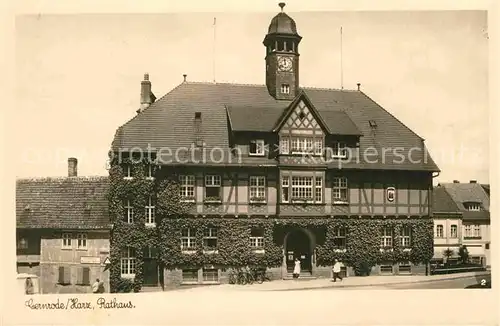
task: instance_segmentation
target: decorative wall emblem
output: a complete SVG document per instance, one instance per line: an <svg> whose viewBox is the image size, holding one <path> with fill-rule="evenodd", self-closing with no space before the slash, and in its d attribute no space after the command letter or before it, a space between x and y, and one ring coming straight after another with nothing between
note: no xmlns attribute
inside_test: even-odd
<svg viewBox="0 0 500 326"><path fill-rule="evenodd" d="M395 188L393 187L388 187L386 191L386 195L388 203L389 202L394 202L395 198Z"/></svg>

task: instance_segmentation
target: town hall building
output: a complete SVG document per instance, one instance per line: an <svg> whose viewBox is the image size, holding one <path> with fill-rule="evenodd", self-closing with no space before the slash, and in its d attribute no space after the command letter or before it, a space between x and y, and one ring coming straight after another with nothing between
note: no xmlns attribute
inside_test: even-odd
<svg viewBox="0 0 500 326"><path fill-rule="evenodd" d="M112 291L129 282L134 288L228 282L228 272L234 268L257 265L266 268L274 279L289 279L296 258L301 261L302 277L330 277L334 259L343 260L346 275L391 274L424 274L433 255L432 180L439 169L427 152L424 140L360 89L329 89L306 87L300 84L300 61L309 59L300 55L301 38L294 20L283 11L284 4L280 4L281 10L272 20L263 41L265 60L262 70L264 85L255 85L184 81L162 97L156 98L152 91L148 73L141 84L141 106L133 118L118 128L112 143L110 166L111 263L110 280Z"/></svg>

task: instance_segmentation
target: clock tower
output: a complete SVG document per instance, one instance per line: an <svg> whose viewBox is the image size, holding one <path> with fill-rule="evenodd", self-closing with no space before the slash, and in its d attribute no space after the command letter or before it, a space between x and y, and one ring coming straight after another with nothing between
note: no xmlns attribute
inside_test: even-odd
<svg viewBox="0 0 500 326"><path fill-rule="evenodd" d="M299 88L299 59L298 46L302 37L298 35L295 22L290 16L282 11L286 3L279 3L281 10L271 21L267 34L263 42L266 48L266 84L270 95L279 100L292 100L298 92Z"/></svg>

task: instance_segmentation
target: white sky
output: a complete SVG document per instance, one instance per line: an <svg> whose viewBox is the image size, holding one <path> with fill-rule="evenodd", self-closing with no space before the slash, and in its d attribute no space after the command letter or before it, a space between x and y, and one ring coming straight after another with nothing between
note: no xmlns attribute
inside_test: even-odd
<svg viewBox="0 0 500 326"><path fill-rule="evenodd" d="M11 114L14 119L12 137L21 155L17 157L15 174L19 177L67 175L66 161L71 155L79 158L79 175L106 175L105 161L116 128L134 116L139 105L140 83L144 72L149 72L153 91L158 98L181 82L185 72L189 81L213 81L213 17L217 16L216 37L216 80L220 82L253 83L261 84L265 82L264 48L262 44L269 22L279 9L273 5L268 13L222 13L45 15L16 17L16 43L17 107ZM299 34L303 37L300 47L300 84L306 86L340 88L339 57L339 28L343 27L344 88L354 89L360 81L362 90L423 138L442 172L436 181L467 180L474 179L485 183L489 182L488 44L486 12L476 11L410 12L310 12L294 13L290 5L284 9L295 19Z"/></svg>

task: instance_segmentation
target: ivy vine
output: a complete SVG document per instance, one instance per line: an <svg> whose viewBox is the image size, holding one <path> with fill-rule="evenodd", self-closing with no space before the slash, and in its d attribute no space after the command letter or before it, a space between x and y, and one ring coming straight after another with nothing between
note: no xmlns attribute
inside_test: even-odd
<svg viewBox="0 0 500 326"><path fill-rule="evenodd" d="M144 278L143 272L144 250L148 248L156 248L155 254L160 267L170 270L184 267L198 267L209 265L229 267L254 266L281 267L283 257L283 240L286 233L295 228L307 228L316 235L316 261L319 266L331 266L335 259L342 259L346 265L354 267L357 272L361 273L375 265L386 261L397 262L428 263L433 255L433 223L431 219L414 219L314 218L204 218L192 217L188 213L193 204L181 202L179 187L176 176L172 175L160 180L147 178L145 173L147 160L137 161L122 158L122 163L132 165L133 180L125 180L123 168L116 159L111 159L110 175L109 208L112 224L110 257L111 261L110 276L111 292L140 291ZM135 277L133 281L122 279L120 267L121 250L128 247L135 249L136 254ZM203 252L203 231L209 227L216 228L218 232L217 243L217 251L209 254ZM194 252L187 254L181 251L180 241L182 230L188 228L194 231L196 240ZM387 225L394 229L393 251L380 251L380 228ZM155 210L156 227L150 228L145 226L145 208L150 196L155 196ZM253 229L261 229L264 236L264 253L253 251L250 242L250 236ZM347 232L347 247L345 252L335 250L334 241L336 227L344 227ZM399 240L402 226L411 226L411 252L401 249ZM124 218L126 213L125 204L127 200L134 210L134 222L129 224ZM157 166L153 165L153 176L157 173Z"/></svg>

